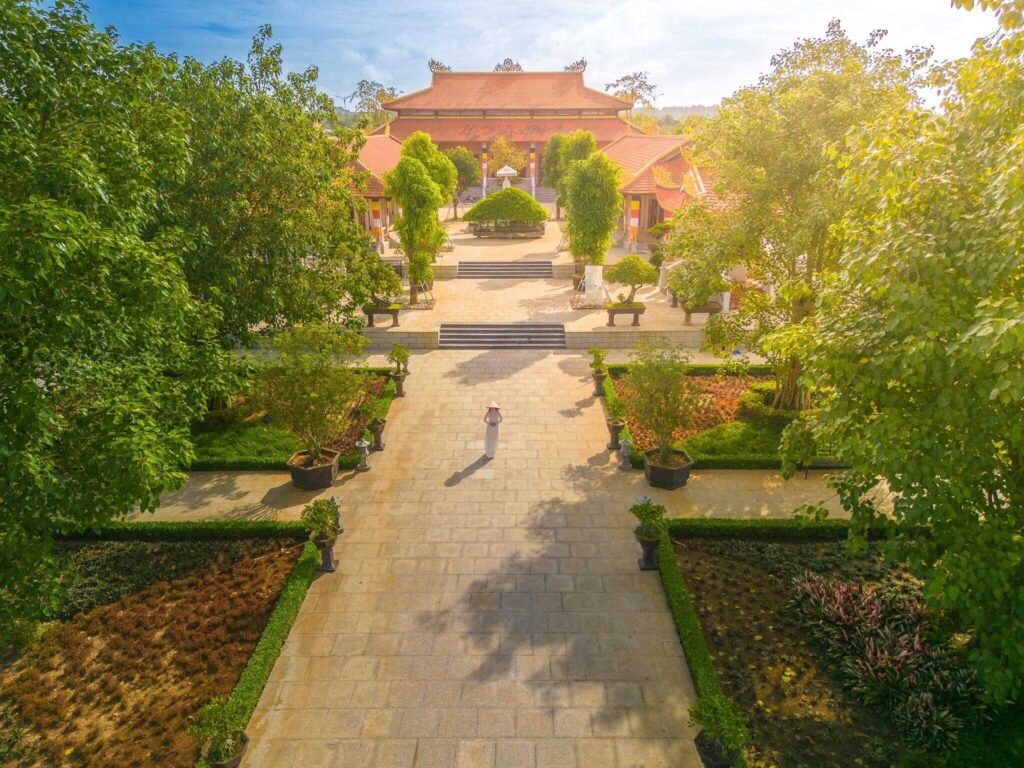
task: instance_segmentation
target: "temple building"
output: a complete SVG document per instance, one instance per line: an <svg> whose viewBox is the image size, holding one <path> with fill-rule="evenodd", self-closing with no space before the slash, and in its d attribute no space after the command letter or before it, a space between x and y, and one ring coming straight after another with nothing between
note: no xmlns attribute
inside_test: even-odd
<svg viewBox="0 0 1024 768"><path fill-rule="evenodd" d="M401 156L401 142L388 135L372 135L367 137L355 163L356 170L364 172L365 183L355 190L356 194L366 199L367 205L365 211L357 213L361 223L374 237L374 241L383 251L383 245L387 240L393 219L397 212L394 201L385 195L384 174L396 166Z"/></svg>
<svg viewBox="0 0 1024 768"><path fill-rule="evenodd" d="M542 184L541 165L545 143L553 134L582 130L593 132L600 149L627 135L641 133L622 114L632 108L633 102L587 87L581 71L559 72L433 72L431 85L426 89L398 97L384 106L397 114L396 119L372 132L377 135L389 135L401 141L416 131L425 131L442 150L462 145L473 152L486 164L488 143L502 137L529 154L527 178L536 185ZM485 177L498 169L485 166Z"/></svg>

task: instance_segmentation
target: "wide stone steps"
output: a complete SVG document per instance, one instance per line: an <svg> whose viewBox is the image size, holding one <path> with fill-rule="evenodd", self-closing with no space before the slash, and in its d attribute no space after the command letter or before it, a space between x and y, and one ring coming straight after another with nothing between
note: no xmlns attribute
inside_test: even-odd
<svg viewBox="0 0 1024 768"><path fill-rule="evenodd" d="M553 266L551 261L491 261L487 262L471 261L459 261L458 266L458 277L470 279L512 279L535 278L549 278L553 276Z"/></svg>
<svg viewBox="0 0 1024 768"><path fill-rule="evenodd" d="M564 326L559 324L466 324L444 323L440 325L439 348L446 349L557 349L566 347Z"/></svg>

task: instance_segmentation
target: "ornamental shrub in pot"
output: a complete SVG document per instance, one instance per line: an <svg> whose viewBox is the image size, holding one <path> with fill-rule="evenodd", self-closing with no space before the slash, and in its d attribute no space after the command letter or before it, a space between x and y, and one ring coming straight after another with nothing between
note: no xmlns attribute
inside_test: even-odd
<svg viewBox="0 0 1024 768"><path fill-rule="evenodd" d="M607 406L608 416L606 420L610 435L609 450L618 451L621 447L621 434L626 425L624 417L625 411L621 401L617 399L606 400Z"/></svg>
<svg viewBox="0 0 1024 768"><path fill-rule="evenodd" d="M700 697L696 705L690 709L690 725L701 727L695 739L695 745L705 768L730 768L740 756L743 747L749 739L746 717L721 693L712 693Z"/></svg>
<svg viewBox="0 0 1024 768"><path fill-rule="evenodd" d="M686 485L693 463L684 451L673 447L673 434L679 429L689 427L702 401L698 388L687 376L687 356L678 349L663 340L641 342L634 357L635 362L626 377L626 383L634 395L625 400L626 411L636 423L655 437L656 449L645 453L644 471L649 485L672 490Z"/></svg>
<svg viewBox="0 0 1024 768"><path fill-rule="evenodd" d="M606 349L594 347L587 350L591 357L591 361L590 365L595 383L595 396L600 397L604 396L604 391L603 386L607 375L607 367L605 362L608 352Z"/></svg>
<svg viewBox="0 0 1024 768"><path fill-rule="evenodd" d="M372 437L371 451L380 451L384 449L382 434L386 424L386 417L388 410L388 405L382 398L374 398L363 405L360 410L367 420L367 427Z"/></svg>
<svg viewBox="0 0 1024 768"><path fill-rule="evenodd" d="M350 368L347 359L362 350L366 340L357 333L327 325L306 325L279 333L273 338L272 347L278 355L262 365L257 373L256 398L273 423L294 434L303 443L303 450L296 452L287 463L295 486L308 490L318 490L332 486L338 470L338 452L327 447L331 440L344 431L354 410L353 403L357 402L365 387L365 379Z"/></svg>
<svg viewBox="0 0 1024 768"><path fill-rule="evenodd" d="M333 556L333 548L337 538L341 531L340 516L338 503L332 499L318 499L306 505L301 514L301 521L309 530L310 539L319 547L321 555L321 571L333 572L336 566Z"/></svg>
<svg viewBox="0 0 1024 768"><path fill-rule="evenodd" d="M641 570L656 570L658 566L656 556L657 548L663 528L664 517L667 509L662 505L656 504L648 497L644 497L629 509L639 523L634 532L642 548L642 556L638 563Z"/></svg>
<svg viewBox="0 0 1024 768"><path fill-rule="evenodd" d="M248 743L248 738L240 724L241 718L227 699L223 697L215 697L199 711L190 732L200 744L200 756L213 768L238 768Z"/></svg>

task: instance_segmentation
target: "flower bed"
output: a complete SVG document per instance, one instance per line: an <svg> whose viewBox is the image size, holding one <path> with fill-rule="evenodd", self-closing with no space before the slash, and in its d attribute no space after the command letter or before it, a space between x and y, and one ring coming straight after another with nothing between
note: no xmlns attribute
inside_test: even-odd
<svg viewBox="0 0 1024 768"><path fill-rule="evenodd" d="M942 755L932 740L929 753L919 746L923 740L894 725L885 706L875 706L844 682L835 663L808 626L808 615L817 616L816 588L807 586L807 574L867 586L893 588L905 599L914 595L915 586L902 569L886 565L875 551L853 560L841 541L847 524L836 521L805 525L792 521L722 521L706 520L673 521L659 551L662 577L699 697L722 690L749 718L752 741L745 754L748 766L829 766L838 765L927 767L1018 765L1024 739L1020 704L994 713L995 723L958 731L956 751ZM950 635L928 630L933 648L948 648ZM903 676L898 691L917 691L918 678ZM901 608L894 614L902 618L918 614ZM929 651L926 666L933 662L935 653ZM838 633L849 638L848 626ZM794 606L809 604L802 612Z"/></svg>
<svg viewBox="0 0 1024 768"><path fill-rule="evenodd" d="M57 552L68 566L64 579L68 588L65 602L52 611L56 622L46 625L0 673L0 764L20 766L192 766L198 758L198 745L188 731L193 717L212 697L228 695L244 726L254 708L319 563L319 553L298 523L145 523L115 523L79 541L61 541Z"/></svg>
<svg viewBox="0 0 1024 768"><path fill-rule="evenodd" d="M290 456L301 448L299 440L289 432L264 421L263 414L248 408L243 400L222 411L211 412L206 421L196 426L193 434L197 457L190 466L190 470L282 470ZM366 395L352 406L353 413L348 426L343 433L336 436L327 447L341 452L340 469L351 469L359 463L359 454L355 444L366 432L368 420L359 408L371 398L382 399L389 407L396 388L385 374L391 369L367 369L368 383Z"/></svg>

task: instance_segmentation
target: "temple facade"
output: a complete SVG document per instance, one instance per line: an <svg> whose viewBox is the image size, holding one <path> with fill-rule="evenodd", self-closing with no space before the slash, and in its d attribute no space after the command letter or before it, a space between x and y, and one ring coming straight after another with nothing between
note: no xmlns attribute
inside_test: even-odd
<svg viewBox="0 0 1024 768"><path fill-rule="evenodd" d="M587 87L582 72L434 72L430 87L396 98L384 106L398 115L395 119L373 131L373 135L389 135L401 141L416 131L425 131L442 150L464 145L481 160L485 176L493 177L497 169L488 166L488 144L501 136L527 153L528 165L522 172L535 185L542 184L541 165L545 143L554 134L586 129L594 134L600 149L624 136L641 133L623 115L633 107L633 102Z"/></svg>

